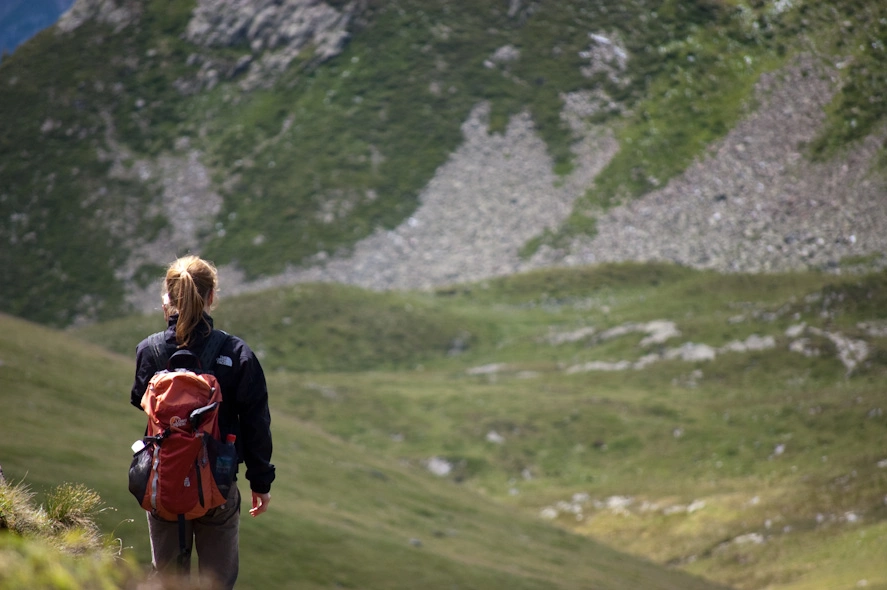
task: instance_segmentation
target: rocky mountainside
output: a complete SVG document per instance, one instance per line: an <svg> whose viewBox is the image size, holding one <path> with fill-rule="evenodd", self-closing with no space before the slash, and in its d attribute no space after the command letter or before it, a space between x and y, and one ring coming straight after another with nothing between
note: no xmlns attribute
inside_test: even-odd
<svg viewBox="0 0 887 590"><path fill-rule="evenodd" d="M763 75L756 89L761 105L668 185L626 206L611 211L600 220L598 236L576 244L567 256L571 262L596 262L616 260L670 260L686 265L723 271L763 272L808 269L839 270L843 261L873 256L882 267L887 246L883 230L887 221L887 184L872 169L885 138L884 130L865 139L838 158L813 163L801 153L821 129L825 107L834 94L837 69L810 56L802 56L782 70Z"/></svg>
<svg viewBox="0 0 887 590"><path fill-rule="evenodd" d="M529 260L519 254L524 243L547 228L556 227L568 217L574 203L619 147L607 129L588 127L576 146L577 170L563 180L555 176L544 146L527 115L514 118L504 134L487 134L486 106L480 105L463 127L465 140L422 193L417 212L394 230L379 232L357 244L354 254L233 288L237 291L304 281L330 281L351 283L374 289L405 289L428 288L555 265L575 265L627 261L665 261L723 272L773 272L817 268L840 273L843 260L868 258L865 269L887 267L887 182L871 171L886 134L872 135L840 158L813 164L799 152L822 128L824 108L835 92L836 71L823 61L804 55L783 69L762 77L756 88L761 104L681 175L662 188L600 215L595 236L578 238L563 249L544 248Z"/></svg>
<svg viewBox="0 0 887 590"><path fill-rule="evenodd" d="M486 7L467 2L275 0L78 0L52 33L33 40L0 67L0 85L7 94L4 119L13 122L0 133L0 236L0 310L62 326L156 307L157 279L168 260L191 250L218 261L229 294L306 281L340 281L374 289L429 288L547 266L627 260L663 260L726 272L763 272L810 268L839 272L885 266L884 111L881 96L886 10L860 1L758 3L737 9L708 1L649 0L551 3L516 0Z"/></svg>

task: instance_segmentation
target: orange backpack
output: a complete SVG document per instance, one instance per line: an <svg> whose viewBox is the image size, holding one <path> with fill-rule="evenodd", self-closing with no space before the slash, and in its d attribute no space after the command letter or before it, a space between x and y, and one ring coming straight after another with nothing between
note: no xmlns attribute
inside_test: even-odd
<svg viewBox="0 0 887 590"><path fill-rule="evenodd" d="M169 357L166 370L158 371L151 379L140 403L149 418L145 437L133 444L134 456L130 469L129 488L142 507L161 519L183 521L198 518L210 510L224 504L234 477L237 463L237 457L232 434L224 445L219 439L218 410L223 397L215 375L202 372L203 366L213 364L227 334L215 330L201 357L209 360L204 363L188 350L179 350ZM161 334L153 337L155 358L161 352L158 342L163 343Z"/></svg>

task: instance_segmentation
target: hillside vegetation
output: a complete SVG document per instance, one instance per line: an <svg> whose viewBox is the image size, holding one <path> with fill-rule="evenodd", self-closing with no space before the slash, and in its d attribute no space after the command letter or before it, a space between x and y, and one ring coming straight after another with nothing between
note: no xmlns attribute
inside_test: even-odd
<svg viewBox="0 0 887 590"><path fill-rule="evenodd" d="M276 460L285 469L294 469L292 493L301 498L308 479L326 471L303 453L305 432L320 428L345 452L367 453L418 476L430 497L422 502L434 515L445 489L467 494L476 507L491 501L514 512L599 541L650 560L744 590L884 587L887 583L878 555L885 539L887 464L883 452L887 331L885 273L841 278L819 273L726 276L668 265L607 265L582 269L542 271L422 294L372 295L345 316L338 305L354 296L350 288L305 286L222 300L216 323L258 343L273 394L275 424L284 439ZM77 335L129 354L142 333L158 327L158 318L134 317L77 331ZM418 335L447 316L459 331L458 340L444 345L431 338L425 347L376 325L377 304L389 297L385 312L408 318ZM347 319L349 343L375 339L390 357L358 357L328 329ZM365 513L380 499L350 498L355 511ZM317 339L296 353L289 342ZM440 479L436 484L418 475L427 470ZM316 490L336 486L334 479L327 479Z"/></svg>
<svg viewBox="0 0 887 590"><path fill-rule="evenodd" d="M257 37L197 35L190 26L199 10L233 11L225 1L161 0L109 3L118 10L102 13L96 0L81 0L60 26L37 36L0 64L4 124L0 138L0 305L8 313L57 326L118 316L133 308L134 298L175 254L195 250L254 279L341 254L377 230L394 228L417 210L419 194L462 141L460 126L479 102L490 104L489 132L502 132L513 115L528 112L557 172L564 176L575 164L572 148L579 132L563 118L567 103L577 103L581 124L606 127L622 148L576 201L575 212L561 227L544 229L524 247L524 256L595 232L596 212L642 195L679 174L753 107L752 88L760 74L783 65L800 51L841 66L826 124L810 147L801 146L806 158L841 158L845 147L878 131L883 123L885 8L865 0L805 1L666 0L493 2L404 0L325 3L325 10L345 28L330 32L348 41L332 48L311 36L283 70L271 68L273 31L257 28ZM250 4L237 5L247 19Z"/></svg>

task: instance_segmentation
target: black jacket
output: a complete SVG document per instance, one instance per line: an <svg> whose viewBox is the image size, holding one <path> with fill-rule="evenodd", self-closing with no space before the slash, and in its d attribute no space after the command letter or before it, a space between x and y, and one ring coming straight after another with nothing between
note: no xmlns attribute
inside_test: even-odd
<svg viewBox="0 0 887 590"><path fill-rule="evenodd" d="M227 434L235 434L240 462L246 463L246 477L249 481L251 490L258 493L268 493L275 476L275 468L271 462L272 446L267 388L264 373L256 356L244 341L236 336L230 335L222 346L216 365L210 369L219 383L223 398L219 413L219 425L223 441ZM131 404L141 409L141 400L150 379L157 371L164 370L166 366L157 366L149 345L149 337L138 344L136 351L136 373L131 395ZM169 353L176 351L175 327L178 316L171 316L165 335ZM202 328L198 327L193 335L190 350L199 356L207 339ZM212 318L206 316L211 326Z"/></svg>

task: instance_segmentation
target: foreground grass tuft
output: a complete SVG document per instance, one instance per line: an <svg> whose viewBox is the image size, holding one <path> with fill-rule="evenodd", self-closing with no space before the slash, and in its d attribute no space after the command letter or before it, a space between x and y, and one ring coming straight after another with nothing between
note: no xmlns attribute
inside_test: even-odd
<svg viewBox="0 0 887 590"><path fill-rule="evenodd" d="M120 547L104 539L95 519L103 504L99 494L81 484L62 484L48 493L46 506L33 504L35 495L24 483L12 484L0 479L0 564L0 588L7 590L26 588L103 589L133 587L136 579L134 568L120 558Z"/></svg>
<svg viewBox="0 0 887 590"><path fill-rule="evenodd" d="M95 519L102 508L103 503L98 493L81 484L65 483L56 487L48 493L45 505L34 506L35 495L26 484L11 484L0 480L0 527L21 536L35 536L43 538L63 550L77 553L101 548L101 541Z"/></svg>

